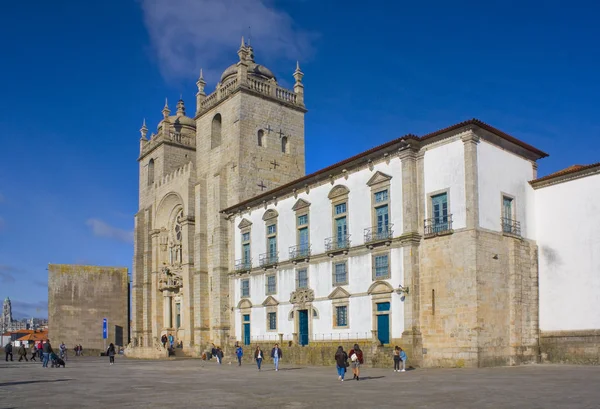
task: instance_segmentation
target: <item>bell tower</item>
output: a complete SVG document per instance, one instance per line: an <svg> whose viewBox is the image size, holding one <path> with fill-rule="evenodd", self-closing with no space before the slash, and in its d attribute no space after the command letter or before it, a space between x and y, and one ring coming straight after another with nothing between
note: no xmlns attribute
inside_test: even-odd
<svg viewBox="0 0 600 409"><path fill-rule="evenodd" d="M233 264L231 259L233 228L219 211L304 176L305 170L304 116L306 112L304 101L303 75L298 64L293 75L295 82L293 91L279 85L275 76L268 68L255 62L253 49L242 40L238 53L239 61L225 69L214 91L207 96L204 90L206 83L201 75L198 81L196 120L197 185L195 190L197 211L203 223L196 223L196 238L195 265L200 278L200 299L198 325L205 341L225 345L232 324L230 320L229 285L228 274Z"/></svg>

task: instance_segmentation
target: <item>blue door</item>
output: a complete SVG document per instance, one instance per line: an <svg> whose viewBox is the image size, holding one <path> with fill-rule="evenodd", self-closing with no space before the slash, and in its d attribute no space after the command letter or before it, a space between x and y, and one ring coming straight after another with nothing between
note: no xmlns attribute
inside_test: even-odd
<svg viewBox="0 0 600 409"><path fill-rule="evenodd" d="M308 310L298 310L299 316L299 339L300 345L305 346L303 345L308 345L309 340L308 325Z"/></svg>
<svg viewBox="0 0 600 409"><path fill-rule="evenodd" d="M433 222L433 226L434 232L438 232L448 230L448 207L447 194L443 192L442 194L436 195L431 198L432 202Z"/></svg>
<svg viewBox="0 0 600 409"><path fill-rule="evenodd" d="M243 335L244 345L250 345L250 339L251 341L250 332L250 315L248 314L244 314L243 317L243 322L244 320L243 327Z"/></svg>
<svg viewBox="0 0 600 409"><path fill-rule="evenodd" d="M338 248L342 248L346 247L347 229L346 218L345 216L336 219L336 237Z"/></svg>
<svg viewBox="0 0 600 409"><path fill-rule="evenodd" d="M390 338L389 318L390 302L386 302L382 303L377 303L377 311L380 315L377 315L377 332L378 338L381 344L389 344Z"/></svg>

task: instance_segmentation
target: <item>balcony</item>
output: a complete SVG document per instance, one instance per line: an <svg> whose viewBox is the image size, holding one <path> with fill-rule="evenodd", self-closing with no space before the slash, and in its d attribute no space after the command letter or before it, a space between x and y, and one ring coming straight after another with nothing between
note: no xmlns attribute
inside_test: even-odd
<svg viewBox="0 0 600 409"><path fill-rule="evenodd" d="M503 234L511 235L521 237L521 229L520 222L518 221L506 218L501 218L501 220L502 230Z"/></svg>
<svg viewBox="0 0 600 409"><path fill-rule="evenodd" d="M344 235L331 237L325 239L325 252L331 256L337 253L342 253L346 254L348 252L350 245L350 234Z"/></svg>
<svg viewBox="0 0 600 409"><path fill-rule="evenodd" d="M276 265L278 262L278 253L264 253L259 255L259 263L260 267L265 268L265 269L272 266Z"/></svg>
<svg viewBox="0 0 600 409"><path fill-rule="evenodd" d="M375 226L368 228L364 229L364 240L365 244L370 248L372 248L377 245L380 244L390 245L393 237L393 229L392 231L393 223L388 225L383 225Z"/></svg>
<svg viewBox="0 0 600 409"><path fill-rule="evenodd" d="M301 244L303 245L291 246L289 248L289 259L294 262L301 260L307 261L310 257L311 253L311 244Z"/></svg>
<svg viewBox="0 0 600 409"><path fill-rule="evenodd" d="M450 213L449 215L440 217L429 218L424 220L424 237L426 238L445 235L453 233L452 226L452 216Z"/></svg>
<svg viewBox="0 0 600 409"><path fill-rule="evenodd" d="M252 259L239 259L235 261L235 266L234 270L238 273L242 273L250 271L252 268Z"/></svg>

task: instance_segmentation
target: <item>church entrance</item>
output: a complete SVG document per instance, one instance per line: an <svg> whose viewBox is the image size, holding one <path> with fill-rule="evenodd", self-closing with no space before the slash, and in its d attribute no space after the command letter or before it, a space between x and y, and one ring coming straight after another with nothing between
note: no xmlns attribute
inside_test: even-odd
<svg viewBox="0 0 600 409"><path fill-rule="evenodd" d="M308 309L300 310L298 312L299 337L299 341L300 345L305 346L303 345L308 345L309 341L309 334Z"/></svg>

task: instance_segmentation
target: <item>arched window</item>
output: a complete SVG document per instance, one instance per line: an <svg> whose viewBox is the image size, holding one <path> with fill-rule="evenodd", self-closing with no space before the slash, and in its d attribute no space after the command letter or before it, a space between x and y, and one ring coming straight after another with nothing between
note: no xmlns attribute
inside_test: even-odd
<svg viewBox="0 0 600 409"><path fill-rule="evenodd" d="M264 145L264 132L262 129L258 131L257 138L257 143L259 147L265 146Z"/></svg>
<svg viewBox="0 0 600 409"><path fill-rule="evenodd" d="M287 153L288 151L288 139L285 135L281 140L281 149L283 153Z"/></svg>
<svg viewBox="0 0 600 409"><path fill-rule="evenodd" d="M216 114L213 118L212 122L211 133L211 149L218 147L221 143L221 131L222 119L220 114Z"/></svg>
<svg viewBox="0 0 600 409"><path fill-rule="evenodd" d="M154 159L150 159L149 163L148 164L148 179L147 177L148 186L149 186L153 185L154 181Z"/></svg>

